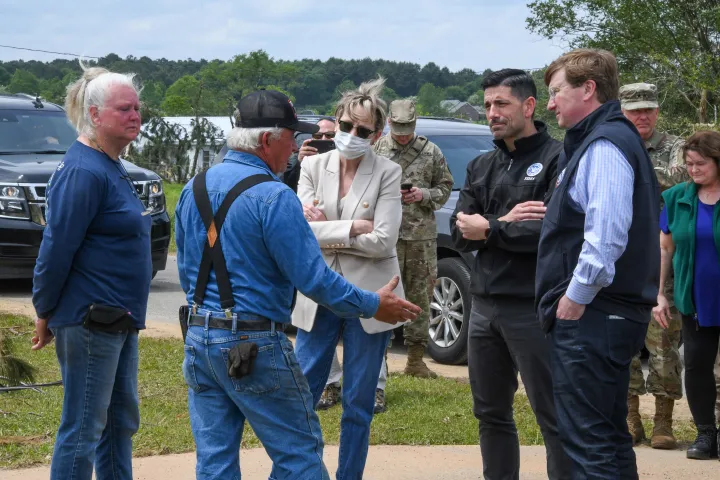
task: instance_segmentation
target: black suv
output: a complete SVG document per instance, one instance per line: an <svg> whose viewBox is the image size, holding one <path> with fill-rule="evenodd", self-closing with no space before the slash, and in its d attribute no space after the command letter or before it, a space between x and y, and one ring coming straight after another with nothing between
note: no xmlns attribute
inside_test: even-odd
<svg viewBox="0 0 720 480"><path fill-rule="evenodd" d="M0 279L32 278L45 224L45 195L47 183L69 146L75 141L77 134L68 121L64 110L59 106L25 94L0 94ZM155 173L123 160L124 165L132 179L138 194L146 207L152 206L152 247L153 276L160 270L165 269L170 237L170 220L165 208L165 198L160 177Z"/></svg>

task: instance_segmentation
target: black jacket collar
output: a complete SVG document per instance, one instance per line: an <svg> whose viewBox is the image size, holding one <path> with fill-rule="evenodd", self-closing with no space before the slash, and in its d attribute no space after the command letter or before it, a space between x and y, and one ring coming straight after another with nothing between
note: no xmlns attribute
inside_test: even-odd
<svg viewBox="0 0 720 480"><path fill-rule="evenodd" d="M547 126L541 121L535 119L534 124L537 130L537 133L518 139L514 141L515 151L509 151L504 140L493 140L496 146L506 154L511 157L517 157L535 151L551 138L547 131Z"/></svg>

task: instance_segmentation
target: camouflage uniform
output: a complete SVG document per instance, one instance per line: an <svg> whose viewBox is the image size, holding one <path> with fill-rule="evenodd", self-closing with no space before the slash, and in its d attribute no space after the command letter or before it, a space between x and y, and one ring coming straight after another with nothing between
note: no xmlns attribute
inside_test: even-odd
<svg viewBox="0 0 720 480"><path fill-rule="evenodd" d="M402 275L403 285L407 299L422 308L423 312L417 319L404 327L405 344L427 346L429 338L428 327L430 306L435 280L437 276L437 263L436 242L437 232L434 211L442 207L449 197L454 182L443 154L437 146L423 137L417 136L407 145L400 145L388 134L380 139L374 146L376 152L400 164L403 172L402 183L411 183L422 191L423 199L419 202L403 205L403 216L397 248L398 259ZM401 135L414 133L416 116L413 102L406 100L399 100L391 105L390 121L393 131Z"/></svg>
<svg viewBox="0 0 720 480"><path fill-rule="evenodd" d="M628 428L634 444L646 438L639 410L639 396L649 392L655 396L655 413L653 419L654 424L650 442L652 448L663 449L676 449L677 444L672 427L674 402L682 397L682 384L681 375L682 365L678 350L681 336L681 318L673 303L673 277L671 271L666 284L661 286L670 303L671 313L668 328L664 329L653 319L649 323L645 344L650 354L649 361L649 375L646 383L643 377L639 353L631 362L627 420ZM655 130L645 144L662 191L688 179L683 163L682 154L683 141L679 138ZM621 106L627 117L633 117L632 111L642 109L658 109L657 88L653 84L639 83L620 87Z"/></svg>
<svg viewBox="0 0 720 480"><path fill-rule="evenodd" d="M656 396L662 396L677 400L682 398L682 382L681 378L682 364L678 350L681 337L681 317L674 305L674 284L672 274L665 284L665 294L671 307L671 318L667 329L663 329L654 319L649 323L645 345L649 352L649 375L646 383L644 379L639 354L632 360L629 395L642 395L650 393ZM684 142L681 138L656 131L645 144L653 164L662 191L688 179L682 156L682 147Z"/></svg>

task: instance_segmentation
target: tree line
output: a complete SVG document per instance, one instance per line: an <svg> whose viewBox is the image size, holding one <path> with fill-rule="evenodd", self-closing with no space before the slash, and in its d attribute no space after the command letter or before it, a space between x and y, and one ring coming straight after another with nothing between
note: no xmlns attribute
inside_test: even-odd
<svg viewBox="0 0 720 480"><path fill-rule="evenodd" d="M309 59L290 61L272 58L266 51L259 50L237 55L229 60L172 60L130 56L123 58L113 54L88 62L114 71L136 73L142 85L144 136L149 147L134 153L133 160L156 170L168 172L166 177L179 181L189 178L197 167L198 148L219 149L218 131L202 117L216 115L232 117L234 106L240 97L261 87L281 90L291 97L299 113L307 109L319 114L333 114L335 103L343 92L379 75L386 77L385 100L416 96L419 114L442 116L449 115L440 102L447 99L466 101L474 105L483 105L482 79L490 71L478 72L468 68L453 72L432 62L422 66L416 63L369 59L347 60L332 58L325 61ZM612 51L618 59L621 84L642 82L655 83L660 93L661 114L659 128L684 137L699 128L717 128L720 103L720 2L716 0L685 0L681 2L657 0L535 0L528 4L530 15L526 20L528 30L571 48L602 48ZM78 60L57 59L49 62L19 60L0 63L0 91L38 94L50 101L62 104L66 86L80 75ZM543 79L544 69L531 72L538 87L536 117L546 122L552 135L561 140L564 132L557 128L554 115L546 110L548 95ZM194 116L189 132L162 119L166 116Z"/></svg>
<svg viewBox="0 0 720 480"><path fill-rule="evenodd" d="M239 97L258 88L275 88L288 94L299 110L309 109L322 114L329 113L342 92L380 75L386 78L386 100L417 95L423 113L437 115L448 114L440 106L441 100L450 99L477 101L483 75L468 68L455 72L431 62L423 66L415 63L367 59L351 60L331 58L326 61L307 59L293 61L277 60L260 50L236 56L229 60L171 60L129 56L123 59L114 53L88 63L119 72L134 72L143 85L142 100L148 108L167 116L228 115ZM65 86L79 76L81 71L77 60L58 59L48 62L18 60L0 63L0 87L11 93L38 94L50 101L62 103Z"/></svg>

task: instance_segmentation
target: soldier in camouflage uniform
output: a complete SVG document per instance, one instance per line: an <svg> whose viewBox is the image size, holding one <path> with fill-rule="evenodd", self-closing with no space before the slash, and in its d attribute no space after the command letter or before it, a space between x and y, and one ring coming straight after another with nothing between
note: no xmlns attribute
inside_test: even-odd
<svg viewBox="0 0 720 480"><path fill-rule="evenodd" d="M639 412L639 396L648 393L654 394L656 407L653 432L651 438L651 447L662 449L675 449L677 444L672 431L672 416L674 401L682 398L682 382L681 378L682 364L678 350L681 337L681 318L673 303L673 279L671 275L665 286L666 295L671 305L671 320L667 329L663 329L657 322L651 320L648 328L645 345L649 352L649 375L646 383L643 374L639 353L632 361L628 405L628 426L634 442L637 443L646 438ZM644 141L653 164L662 192L678 183L689 179L684 164L682 149L684 142L681 138L657 131L655 127L659 113L657 90L655 85L643 83L628 84L620 88L620 100L624 115L635 125Z"/></svg>
<svg viewBox="0 0 720 480"><path fill-rule="evenodd" d="M424 312L414 321L404 326L405 344L409 346L405 374L427 378L436 378L436 374L429 369L422 359L429 340L429 312L437 271L436 237L437 233L434 212L448 200L454 182L443 154L437 146L424 137L415 135L416 115L414 100L397 100L391 103L389 116L390 134L381 138L374 146L376 152L400 164L403 172L402 184L412 184L411 188L402 191L403 217L397 248L403 283L407 299L422 308Z"/></svg>

